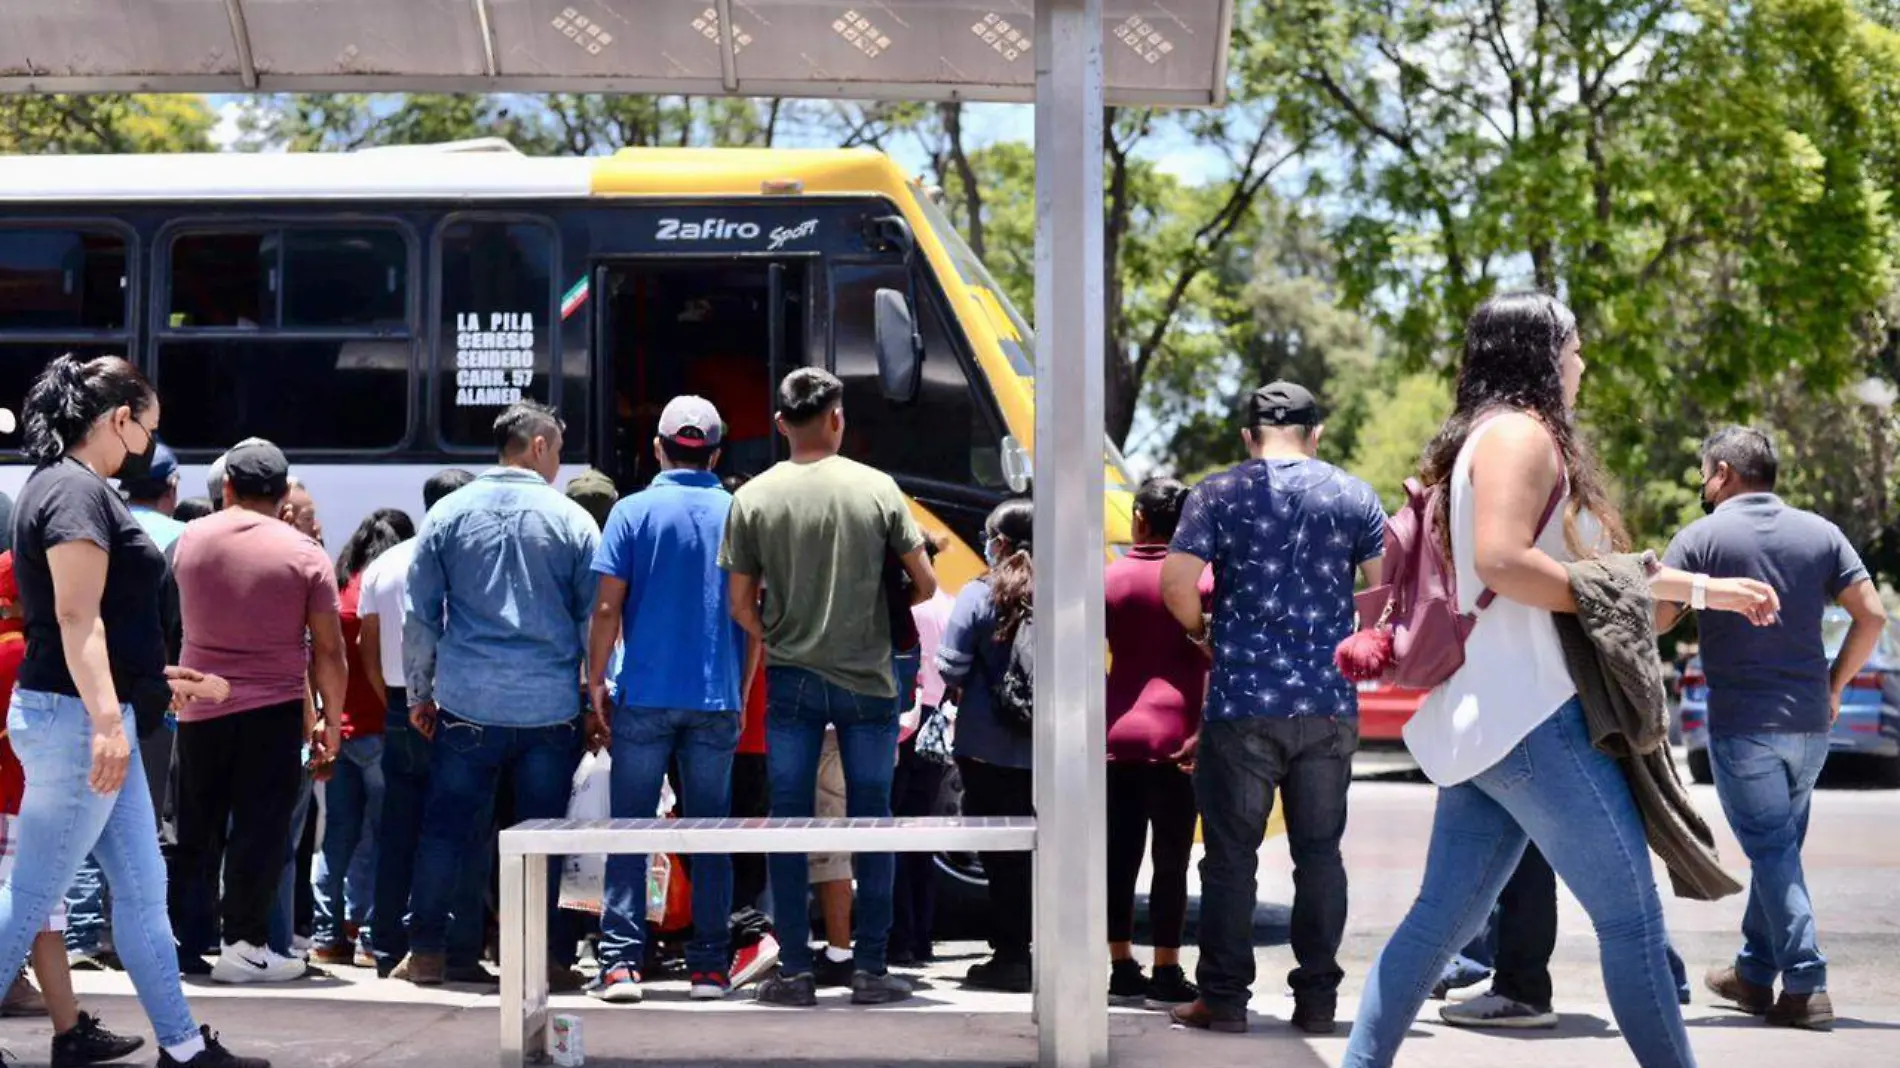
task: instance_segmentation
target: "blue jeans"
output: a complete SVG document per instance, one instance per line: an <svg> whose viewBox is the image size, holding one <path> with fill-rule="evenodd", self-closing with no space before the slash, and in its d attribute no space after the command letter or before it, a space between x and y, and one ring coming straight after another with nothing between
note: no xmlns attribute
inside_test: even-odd
<svg viewBox="0 0 1900 1068"><path fill-rule="evenodd" d="M1743 734L1712 737L1710 751L1716 789L1726 817L1752 867L1743 927L1744 945L1736 960L1737 973L1745 980L1769 988L1779 979L1785 992L1798 995L1826 991L1826 960L1818 946L1812 905L1800 856L1808 828L1811 796L1830 749L1827 732Z"/></svg>
<svg viewBox="0 0 1900 1068"><path fill-rule="evenodd" d="M613 818L654 818L669 764L677 757L681 776L683 816L691 818L724 818L730 814L732 758L740 735L739 713L729 711L666 710L620 707L612 722L611 811ZM602 921L601 958L603 970L617 966L642 970L645 956L648 858L643 855L611 855L607 859ZM726 973L730 965L729 917L732 910L732 863L726 854L700 854L692 857L691 880L695 937L686 950L687 969L694 973Z"/></svg>
<svg viewBox="0 0 1900 1068"><path fill-rule="evenodd" d="M63 937L67 949L70 953L90 956L111 947L109 924L110 904L102 871L95 857L88 855L83 861L64 897L67 910L67 924Z"/></svg>
<svg viewBox="0 0 1900 1068"><path fill-rule="evenodd" d="M407 924L418 848L430 781L430 743L409 724L406 690L391 687L381 764L383 796L373 884L373 915L383 918L371 926L370 942L379 972L387 976L409 951ZM478 966L484 950L486 895L491 869L491 853L484 847L464 857L456 878L447 937L447 954L450 967ZM473 813L473 824L485 831L494 823L492 797Z"/></svg>
<svg viewBox="0 0 1900 1068"><path fill-rule="evenodd" d="M1592 747L1580 704L1573 698L1492 767L1467 782L1440 790L1422 887L1415 902L1371 969L1343 1065L1347 1068L1383 1068L1392 1064L1402 1041L1452 953L1477 934L1531 839L1584 906L1598 935L1604 978L1616 1021L1641 1068L1689 1068L1695 1064L1670 975L1662 910L1641 818L1624 775L1615 760Z"/></svg>
<svg viewBox="0 0 1900 1068"><path fill-rule="evenodd" d="M801 668L773 667L767 672L767 757L773 818L810 818L814 815L818 763L827 724L835 727L846 787L849 818L889 817L898 727L894 700L849 691ZM873 975L884 974L893 908L894 859L890 853L855 853L854 957L857 971ZM813 964L809 941L809 872L806 854L774 853L768 863L784 975L810 974Z"/></svg>
<svg viewBox="0 0 1900 1068"><path fill-rule="evenodd" d="M344 740L331 780L324 787L325 816L321 845L313 873L314 909L314 943L319 946L332 946L344 943L346 922L360 926L359 944L367 947L374 918L374 859L385 789L382 765L384 738L378 735Z"/></svg>
<svg viewBox="0 0 1900 1068"><path fill-rule="evenodd" d="M412 954L445 954L450 917L458 902L457 889L465 858L490 849L489 823L478 817L492 808L503 768L512 770L517 820L564 818L584 743L579 719L546 727L523 728L477 724L444 710L439 713L431 749L430 781L412 883L410 932ZM564 929L557 903L561 857L548 858L550 951L557 964L570 965L575 958L576 941L553 934Z"/></svg>
<svg viewBox="0 0 1900 1068"><path fill-rule="evenodd" d="M269 921L269 948L287 956L291 952L296 935L296 893L298 856L304 829L314 798L314 781L308 769L300 770L301 782L288 828L289 840L285 864L279 879L277 896Z"/></svg>
<svg viewBox="0 0 1900 1068"><path fill-rule="evenodd" d="M174 1045L198 1036L198 1029L183 995L166 903L166 876L155 833L156 819L140 755L135 717L129 705L123 708L124 730L133 750L126 778L118 793L102 797L89 786L92 732L88 713L78 698L17 689L8 720L11 741L30 785L16 821L16 861L10 881L0 885L0 974L15 976L31 945L89 851L96 857L113 892L113 925L117 949L161 1045Z"/></svg>

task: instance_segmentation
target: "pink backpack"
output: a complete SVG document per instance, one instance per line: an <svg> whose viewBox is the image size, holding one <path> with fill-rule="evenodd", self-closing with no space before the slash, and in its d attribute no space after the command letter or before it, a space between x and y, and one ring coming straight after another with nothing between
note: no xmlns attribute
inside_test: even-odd
<svg viewBox="0 0 1900 1068"><path fill-rule="evenodd" d="M1480 613L1497 598L1489 588L1480 593L1473 613L1459 612L1456 570L1441 541L1433 535L1432 521L1448 504L1444 485L1427 490L1416 478L1405 481L1406 503L1386 521L1382 583L1355 596L1362 629L1339 644L1334 661L1343 675L1353 681L1382 681L1406 689L1431 690L1452 676L1464 663L1464 644ZM1534 540L1542 538L1562 499L1564 480L1560 477L1538 525Z"/></svg>

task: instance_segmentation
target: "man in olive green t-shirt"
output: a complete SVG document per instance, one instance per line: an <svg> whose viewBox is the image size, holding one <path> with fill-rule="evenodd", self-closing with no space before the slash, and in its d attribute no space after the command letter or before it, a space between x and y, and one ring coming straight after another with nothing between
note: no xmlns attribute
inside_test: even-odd
<svg viewBox="0 0 1900 1068"><path fill-rule="evenodd" d="M844 428L841 381L821 369L805 368L788 375L779 389L778 427L790 444L791 458L749 482L734 497L719 561L728 574L732 616L767 648L767 763L774 818L812 817L819 757L827 726L835 727L850 817L888 817L898 730L888 601L883 588L886 555L898 554L913 583L913 601L927 600L936 590L935 575L902 493L889 476L838 455ZM886 951L892 914L893 857L889 854L858 854L852 1002L875 1005L909 997L910 986L887 972ZM759 1001L788 1006L816 1005L807 902L809 874L805 855L779 853L769 859L781 958L780 973L759 986Z"/></svg>

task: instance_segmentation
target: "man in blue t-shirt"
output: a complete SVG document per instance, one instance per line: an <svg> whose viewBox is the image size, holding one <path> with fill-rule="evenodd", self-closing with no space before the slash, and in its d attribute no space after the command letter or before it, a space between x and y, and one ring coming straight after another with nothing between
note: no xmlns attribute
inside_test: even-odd
<svg viewBox="0 0 1900 1068"><path fill-rule="evenodd" d="M647 488L613 507L593 567L601 578L589 636L590 745L611 739L611 811L614 818L653 818L670 762L680 762L683 814L691 819L728 816L732 758L741 733L745 636L726 609L727 580L717 560L732 499L715 473L724 426L711 402L684 395L671 401L661 413L654 448L661 472ZM602 920L601 975L589 993L605 1002L628 1003L642 1000L641 974L646 942L647 857L610 856L606 869ZM695 857L692 882L695 937L686 951L693 999L716 1000L730 989L728 921L731 911L731 862L725 854ZM614 698L609 696L606 675L617 637L623 641Z"/></svg>
<svg viewBox="0 0 1900 1068"><path fill-rule="evenodd" d="M1195 487L1185 505L1162 575L1162 598L1192 639L1209 651L1213 664L1194 771L1205 845L1198 980L1203 998L1174 1012L1176 1021L1188 1027L1244 1032L1254 967L1252 928L1258 855L1276 789L1284 799L1295 881L1291 942L1298 964L1288 978L1296 998L1292 1024L1312 1034L1332 1033L1342 971L1336 960L1347 909L1347 877L1340 854L1352 757L1358 742L1356 690L1334 667L1333 650L1353 629L1355 568L1376 584L1386 521L1378 495L1365 482L1314 458L1322 430L1319 408L1309 390L1278 381L1252 395L1242 438L1252 459ZM1211 616L1204 616L1198 580L1211 564L1216 586Z"/></svg>
<svg viewBox="0 0 1900 1068"><path fill-rule="evenodd" d="M1727 427L1709 436L1702 449L1702 497L1709 515L1681 531L1667 549L1665 564L1703 577L1752 577L1775 587L1782 605L1777 623L1757 628L1740 615L1717 612L1699 615L1701 655L1709 687L1709 753L1719 800L1752 869L1748 905L1743 921L1744 945L1733 964L1712 971L1706 980L1711 990L1748 1011L1787 1026L1826 1029L1834 1019L1800 854L1807 830L1811 794L1829 751L1829 736L1846 690L1873 652L1886 623L1886 612L1860 557L1838 528L1820 516L1790 507L1775 495L1779 461L1767 435L1749 428ZM1829 661L1822 632L1823 612L1838 602L1853 619L1840 651ZM1658 621L1665 630L1678 620L1682 606L1662 605Z"/></svg>

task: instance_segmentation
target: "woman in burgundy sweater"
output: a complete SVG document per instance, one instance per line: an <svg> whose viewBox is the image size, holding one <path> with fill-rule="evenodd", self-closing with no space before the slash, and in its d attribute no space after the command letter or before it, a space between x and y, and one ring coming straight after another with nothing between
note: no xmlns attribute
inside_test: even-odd
<svg viewBox="0 0 1900 1068"><path fill-rule="evenodd" d="M1187 905L1187 874L1198 815L1191 773L1209 667L1207 655L1187 638L1161 601L1160 574L1188 489L1174 479L1151 479L1137 491L1134 510L1135 545L1127 556L1109 566L1106 577L1106 626L1111 662L1107 680L1108 928L1112 959L1111 998L1159 1009L1194 1001L1199 994L1178 965ZM1153 834L1150 910L1154 959L1153 977L1145 976L1132 951L1136 883L1150 826ZM1202 595L1212 594L1212 574L1203 577Z"/></svg>

